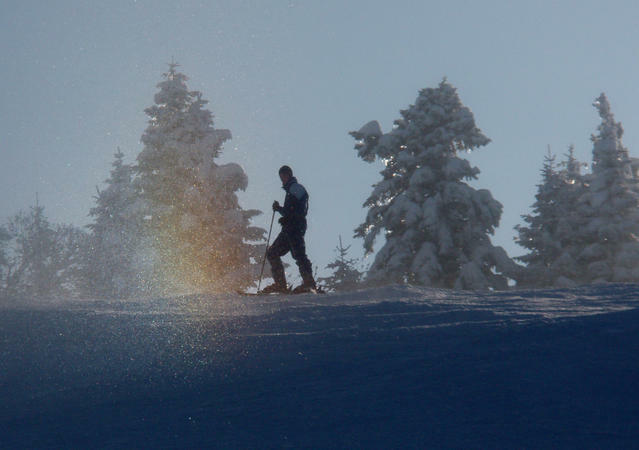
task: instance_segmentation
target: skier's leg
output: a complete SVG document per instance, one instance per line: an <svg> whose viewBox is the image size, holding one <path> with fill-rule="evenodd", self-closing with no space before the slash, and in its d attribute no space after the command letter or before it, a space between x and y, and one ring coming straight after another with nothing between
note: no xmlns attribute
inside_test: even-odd
<svg viewBox="0 0 639 450"><path fill-rule="evenodd" d="M307 288L314 288L316 287L312 271L312 264L306 254L304 235L300 233L296 233L289 236L289 243L292 255L298 265L299 271L303 281L303 286Z"/></svg>
<svg viewBox="0 0 639 450"><path fill-rule="evenodd" d="M285 233L281 232L267 251L267 258L271 266L271 270L275 285L283 289L287 287L284 269L281 258L283 256L290 250L289 241Z"/></svg>

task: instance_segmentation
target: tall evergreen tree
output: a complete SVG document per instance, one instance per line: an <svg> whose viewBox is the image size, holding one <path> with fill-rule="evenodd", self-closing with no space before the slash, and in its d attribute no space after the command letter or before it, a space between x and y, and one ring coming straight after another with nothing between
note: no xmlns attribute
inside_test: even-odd
<svg viewBox="0 0 639 450"><path fill-rule="evenodd" d="M592 136L593 148L592 174L586 181L588 186L579 203L580 212L584 221L579 233L579 239L582 244L582 250L579 255L579 262L583 268L582 282L615 281L639 281L639 181L632 168L632 162L627 150L622 143L623 128L621 124L615 121L606 94L601 94L594 103L601 119L597 134Z"/></svg>
<svg viewBox="0 0 639 450"><path fill-rule="evenodd" d="M341 236L339 238L339 244L335 249L337 256L335 260L325 267L333 270L333 274L329 277L319 279L329 290L342 291L354 289L360 284L363 274L355 266L357 260L352 258L348 258L348 253L351 245L344 247Z"/></svg>
<svg viewBox="0 0 639 450"><path fill-rule="evenodd" d="M517 269L503 249L492 245L489 236L498 225L503 206L494 199L488 190L477 190L468 185L466 181L476 179L480 170L458 156L459 151L468 151L487 145L490 141L476 126L472 112L462 104L454 87L445 80L436 88L422 89L415 104L402 112L392 131L382 134L377 122L370 122L357 132L350 133L357 141L355 147L362 159L371 162L378 158L384 162L383 179L374 186L374 191L363 205L369 209L365 222L355 230L355 236L364 238L364 246L367 252L372 252L374 239L383 229L386 242L377 254L368 274L370 281L410 283L440 287L466 289L504 288Z"/></svg>
<svg viewBox="0 0 639 450"><path fill-rule="evenodd" d="M261 212L254 210L242 210L235 192L247 188L247 176L239 165L233 163L221 165L216 162L224 142L232 136L228 130L214 129L212 113L203 107L207 104L200 92L188 90L185 75L177 71L177 64L171 64L155 96L155 104L146 110L150 122L142 137L144 148L137 158L138 182L148 206L149 228L154 244L155 258L155 283L161 285L165 280L170 288L187 289L200 288L222 290L245 288L253 284L256 277L254 260L259 256L261 248L253 243L263 238L264 230L250 225L250 219Z"/></svg>
<svg viewBox="0 0 639 450"><path fill-rule="evenodd" d="M140 287L139 275L143 272L137 262L143 240L143 210L141 206L140 193L134 184L132 166L124 163L124 155L118 147L109 178L105 180L106 188L97 192L95 207L89 211L95 222L87 226L92 232L85 265L86 275L86 290L92 295L103 297L124 297L136 293Z"/></svg>

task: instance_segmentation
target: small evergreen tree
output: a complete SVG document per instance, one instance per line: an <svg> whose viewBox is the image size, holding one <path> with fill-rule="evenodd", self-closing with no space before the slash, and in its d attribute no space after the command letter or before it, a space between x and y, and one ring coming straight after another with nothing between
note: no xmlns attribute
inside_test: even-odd
<svg viewBox="0 0 639 450"><path fill-rule="evenodd" d="M133 181L133 167L123 162L124 155L118 147L109 178L105 180L106 188L97 192L95 207L90 210L90 216L94 218L94 223L87 226L91 231L85 267L86 291L91 295L102 297L124 297L136 293L140 288L139 275L141 271L137 263L137 256L141 251L143 220L143 214L140 208L140 194Z"/></svg>
<svg viewBox="0 0 639 450"><path fill-rule="evenodd" d="M84 244L85 234L71 226L52 226L44 214L44 207L37 204L27 213L21 212L9 220L8 229L11 239L7 268L3 289L7 297L22 297L38 298L66 296L76 294L79 277L81 250Z"/></svg>
<svg viewBox="0 0 639 450"><path fill-rule="evenodd" d="M556 239L556 234L559 218L562 213L562 205L557 201L560 195L562 181L555 164L555 156L551 154L550 149L545 157L542 172L542 183L538 185L538 191L535 197L536 201L532 206L533 214L521 216L528 226L515 226L518 233L517 243L530 251L530 254L516 258L526 264L524 280L518 280L518 285L525 285L529 284L542 286L549 285L552 275L549 270L552 263L558 256L561 250L561 245Z"/></svg>
<svg viewBox="0 0 639 450"><path fill-rule="evenodd" d="M582 191L582 177L580 173L581 164L574 158L574 147L571 146L565 160L558 167L555 163L555 157L548 151L542 170L542 182L538 187L536 202L532 205L533 214L521 216L528 226L515 226L518 232L517 243L531 252L516 259L526 263L526 269L521 272L518 285L539 287L572 285L577 275L574 250L574 231L579 225L579 216L574 212L577 200Z"/></svg>
<svg viewBox="0 0 639 450"><path fill-rule="evenodd" d="M56 254L55 232L45 216L43 207L37 204L31 208L30 213L20 212L9 221L9 229L15 240L14 257L13 267L15 267L8 284L8 289L10 296L23 295L42 297L59 285L56 281L56 268L53 262Z"/></svg>
<svg viewBox="0 0 639 450"><path fill-rule="evenodd" d="M580 229L583 225L583 219L577 207L580 197L585 193L585 177L581 173L581 168L587 165L580 162L574 157L574 146L569 146L569 152L565 156L565 160L560 163L560 170L561 186L560 195L557 201L561 212L558 218L556 230L556 240L560 243L561 249L560 253L553 262L550 269L551 277L551 286L562 287L568 287L576 285L582 277L581 270L578 260L580 244L575 231Z"/></svg>
<svg viewBox="0 0 639 450"><path fill-rule="evenodd" d="M332 269L333 273L330 277L322 278L318 280L324 284L327 289L335 291L343 291L355 289L360 284L363 273L356 269L355 265L358 260L348 258L348 253L351 246L343 247L341 235L339 238L339 244L336 248L337 258L326 266L327 269Z"/></svg>
<svg viewBox="0 0 639 450"><path fill-rule="evenodd" d="M601 94L594 103L602 122L598 127L598 134L592 136L593 148L592 174L586 180L587 188L579 202L580 213L583 218L583 225L579 230L578 239L581 245L579 256L579 263L582 267L582 282L618 281L623 282L639 281L639 180L633 171L631 158L622 143L623 128L620 123L615 121L606 94Z"/></svg>
<svg viewBox="0 0 639 450"><path fill-rule="evenodd" d="M458 156L459 151L468 151L487 145L490 141L476 126L472 112L462 104L454 87L445 80L436 88L422 89L415 104L400 112L402 118L395 121L395 129L383 135L377 122L370 122L357 132L350 133L357 141L355 147L362 159L370 163L378 158L384 162L383 179L374 186L374 191L363 205L369 209L365 222L355 230L355 236L364 238L364 247L368 253L372 252L375 237L384 229L385 244L378 252L367 276L369 281L410 283L440 287L466 289L505 288L517 268L502 248L493 246L489 237L498 225L503 206L494 199L488 190L477 190L468 185L466 181L476 179L480 170Z"/></svg>
<svg viewBox="0 0 639 450"><path fill-rule="evenodd" d="M263 248L253 243L263 238L264 230L250 225L250 220L261 212L254 210L242 210L235 192L246 189L248 180L242 168L234 163L219 165L214 161L219 157L223 143L231 137L229 130L214 129L212 113L204 108L207 103L200 92L188 90L185 75L177 71L177 64L171 64L155 96L155 104L146 110L150 122L142 137L144 148L137 158L138 183L148 208L148 233L153 242L154 284L171 289L190 289L197 288L218 290L243 289L252 285L256 279L256 261Z"/></svg>
<svg viewBox="0 0 639 450"><path fill-rule="evenodd" d="M8 297L7 285L11 270L9 255L9 243L12 237L5 227L0 226L0 299Z"/></svg>
<svg viewBox="0 0 639 450"><path fill-rule="evenodd" d="M86 251L89 241L89 236L87 232L82 229L72 225L64 225L55 225L57 252L56 259L58 268L58 274L61 290L64 294L76 297L84 294L85 278L85 263Z"/></svg>

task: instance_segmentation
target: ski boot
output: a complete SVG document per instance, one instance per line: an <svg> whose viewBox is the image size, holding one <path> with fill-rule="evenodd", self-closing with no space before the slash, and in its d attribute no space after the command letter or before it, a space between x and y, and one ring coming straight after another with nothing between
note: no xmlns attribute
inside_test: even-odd
<svg viewBox="0 0 639 450"><path fill-rule="evenodd" d="M258 292L258 294L284 293L289 293L290 291L287 285L285 284L276 283L272 283L272 284L267 286Z"/></svg>
<svg viewBox="0 0 639 450"><path fill-rule="evenodd" d="M314 281L307 281L309 282L304 282L299 286L293 289L292 293L294 294L309 293L314 293L318 292L317 287Z"/></svg>

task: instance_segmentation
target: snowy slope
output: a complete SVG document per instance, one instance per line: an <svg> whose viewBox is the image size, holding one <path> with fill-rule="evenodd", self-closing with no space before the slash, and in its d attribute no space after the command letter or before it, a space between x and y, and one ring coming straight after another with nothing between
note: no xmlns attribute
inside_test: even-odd
<svg viewBox="0 0 639 450"><path fill-rule="evenodd" d="M0 448L61 447L230 447L234 448L363 447L633 447L639 440L639 284L612 284L562 290L473 293L395 286L343 294L261 297L195 295L176 298L121 301L48 302L5 305L0 309Z"/></svg>

